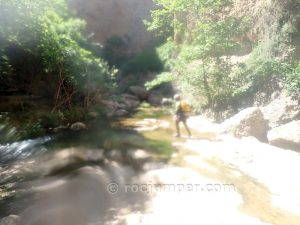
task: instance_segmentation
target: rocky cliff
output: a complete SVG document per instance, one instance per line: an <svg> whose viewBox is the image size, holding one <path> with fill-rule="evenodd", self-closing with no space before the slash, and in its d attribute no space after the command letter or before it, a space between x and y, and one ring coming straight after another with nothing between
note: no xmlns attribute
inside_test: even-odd
<svg viewBox="0 0 300 225"><path fill-rule="evenodd" d="M78 15L87 21L87 34L94 33L93 40L102 44L110 38L116 36L121 37L126 44L129 50L135 52L147 46L154 39L152 34L146 31L146 27L143 23L143 19L150 19L150 12L155 6L152 0L91 0L87 1L83 0L70 0L70 6L77 11Z"/></svg>

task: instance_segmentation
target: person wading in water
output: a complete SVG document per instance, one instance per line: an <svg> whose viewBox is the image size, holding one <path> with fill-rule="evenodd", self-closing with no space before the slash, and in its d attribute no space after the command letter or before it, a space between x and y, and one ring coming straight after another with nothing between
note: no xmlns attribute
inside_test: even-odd
<svg viewBox="0 0 300 225"><path fill-rule="evenodd" d="M174 118L175 120L176 134L173 136L178 137L180 137L180 131L179 124L181 121L184 125L187 131L188 135L188 137L191 137L191 133L189 127L187 125L187 117L185 110L183 108L183 101L182 103L180 95L176 94L174 97L175 101L176 101L175 106L175 114Z"/></svg>

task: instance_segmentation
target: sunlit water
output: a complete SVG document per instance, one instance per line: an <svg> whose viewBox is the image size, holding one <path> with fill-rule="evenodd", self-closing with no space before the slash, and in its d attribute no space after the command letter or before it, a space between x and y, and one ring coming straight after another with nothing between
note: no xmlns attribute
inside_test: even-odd
<svg viewBox="0 0 300 225"><path fill-rule="evenodd" d="M218 140L215 132L218 127L212 126L205 121L191 119L193 131L193 139L177 139L173 137L174 128L171 116L160 115L158 119L153 117L154 112L151 112L116 122L111 127L102 123L94 124L94 128L87 131L65 133L55 136L19 142L1 147L1 166L0 170L1 182L1 216L16 214L21 216L23 225L37 225L150 225L155 224L186 225L271 225L299 225L300 205L288 202L300 197L296 189L300 179L284 179L294 187L286 188L277 183L273 186L276 176L269 176L275 169L275 163L280 162L280 158L285 158L295 166L300 159L292 152L283 153L280 149L262 144L254 140ZM276 173L283 178L291 169L287 167L283 170L278 169ZM285 200L285 204L274 205L274 190L279 199ZM265 169L265 163L268 159L267 155L274 157L269 169ZM195 129L206 126L206 132ZM290 191L294 197L287 195L286 190ZM261 151L266 154L261 156Z"/></svg>
<svg viewBox="0 0 300 225"><path fill-rule="evenodd" d="M141 195L124 193L124 187L126 183L138 182L140 175L147 169L159 168L163 165L163 161L168 158L174 149L169 141L164 139L170 132L163 129L157 131L165 136L158 138L150 138L139 132L129 125L124 125L121 121L112 126L102 122L95 122L90 130L75 132L66 132L58 135L0 145L0 218L12 214L21 215L24 223L31 224L87 224L102 223L115 220L114 216L119 215L118 210L125 209L134 211L142 208L148 197L141 193ZM117 183L120 189L119 193L111 194L106 187L111 183ZM153 159L147 163L143 158L144 151L148 153ZM135 156L131 156L137 149L143 149ZM140 160L133 157L142 157Z"/></svg>

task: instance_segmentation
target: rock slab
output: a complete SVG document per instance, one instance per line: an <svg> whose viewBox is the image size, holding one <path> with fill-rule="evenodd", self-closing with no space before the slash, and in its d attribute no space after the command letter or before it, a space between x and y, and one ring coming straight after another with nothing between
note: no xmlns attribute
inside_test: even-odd
<svg viewBox="0 0 300 225"><path fill-rule="evenodd" d="M295 150L300 151L300 120L296 121L294 121L278 127L274 128L268 132L268 137L269 143L276 146Z"/></svg>
<svg viewBox="0 0 300 225"><path fill-rule="evenodd" d="M267 122L264 118L263 114L259 108L257 107L250 107L252 108L247 108L243 110L234 116L225 121L221 124L221 127L222 133L230 133L239 138L242 137L252 136L257 138L258 140L263 141L267 141L267 134L268 126Z"/></svg>

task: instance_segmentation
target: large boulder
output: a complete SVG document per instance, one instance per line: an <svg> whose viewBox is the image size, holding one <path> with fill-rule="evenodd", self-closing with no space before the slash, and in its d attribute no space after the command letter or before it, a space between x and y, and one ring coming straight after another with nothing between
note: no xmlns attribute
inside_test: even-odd
<svg viewBox="0 0 300 225"><path fill-rule="evenodd" d="M278 127L274 128L268 132L268 139L270 144L274 145L279 147L292 149L295 150L300 151L300 120L296 121L294 121Z"/></svg>
<svg viewBox="0 0 300 225"><path fill-rule="evenodd" d="M103 100L102 103L103 104L106 111L109 112L115 111L119 109L125 109L126 107L126 105L122 103L117 102L119 101L109 100Z"/></svg>
<svg viewBox="0 0 300 225"><path fill-rule="evenodd" d="M272 96L273 100L266 106L261 108L262 111L264 115L264 118L269 121L269 126L272 128L285 124L292 121L296 119L300 119L300 107L298 101L293 99L289 96L283 92L284 93L274 93Z"/></svg>
<svg viewBox="0 0 300 225"><path fill-rule="evenodd" d="M268 127L267 122L264 118L263 114L259 108L257 107L252 107L243 110L234 116L229 119L225 121L221 124L221 129L223 133L230 133L237 137L241 137L252 136L256 137L258 140L263 141L267 141L267 133Z"/></svg>
<svg viewBox="0 0 300 225"><path fill-rule="evenodd" d="M162 96L159 94L155 93L151 93L148 97L147 101L152 105L161 105L162 103Z"/></svg>
<svg viewBox="0 0 300 225"><path fill-rule="evenodd" d="M124 109L119 109L121 110L118 110L114 112L112 117L123 117L129 114L129 112L128 111Z"/></svg>
<svg viewBox="0 0 300 225"><path fill-rule="evenodd" d="M140 104L140 102L138 98L136 96L128 94L123 94L122 97L127 109L130 110L137 108Z"/></svg>
<svg viewBox="0 0 300 225"><path fill-rule="evenodd" d="M140 100L146 100L148 98L149 94L149 93L146 89L146 88L139 86L131 86L129 89L131 93L132 93L137 96Z"/></svg>

